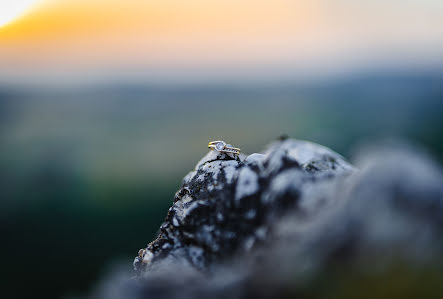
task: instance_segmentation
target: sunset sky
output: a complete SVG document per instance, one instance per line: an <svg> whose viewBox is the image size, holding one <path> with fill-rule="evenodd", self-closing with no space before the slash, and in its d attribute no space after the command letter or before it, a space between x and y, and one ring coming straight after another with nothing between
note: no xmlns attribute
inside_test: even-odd
<svg viewBox="0 0 443 299"><path fill-rule="evenodd" d="M119 77L160 80L167 78L184 79L195 78L248 76L252 77L281 76L303 73L307 74L330 73L375 66L428 67L443 66L443 2L436 0L393 0L385 1L317 0L242 0L93 0L43 0L31 5L14 19L0 27L0 81L43 79L81 80L108 77ZM1 0L0 11L11 1Z"/></svg>

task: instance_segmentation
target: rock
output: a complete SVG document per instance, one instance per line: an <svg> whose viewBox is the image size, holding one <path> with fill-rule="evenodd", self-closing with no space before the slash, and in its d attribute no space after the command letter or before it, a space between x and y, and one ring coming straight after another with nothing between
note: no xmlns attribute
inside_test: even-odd
<svg viewBox="0 0 443 299"><path fill-rule="evenodd" d="M149 244L145 251L135 259L135 268L142 274L158 268L157 263L176 263L202 271L210 270L224 260L231 258L235 254L251 251L255 245L265 240L275 220L289 211L296 211L301 214L312 213L310 204L305 204L303 194L314 185L351 174L355 169L338 154L322 146L305 141L287 139L283 141L274 143L262 154L242 155L234 157L211 150L204 158L197 163L196 168L185 177L181 189L176 193L173 205L160 229L160 233L156 240ZM318 200L316 209L323 205Z"/></svg>
<svg viewBox="0 0 443 299"><path fill-rule="evenodd" d="M265 298L334 297L338 298L409 297L441 298L443 294L439 283L442 279L443 221L443 177L441 169L426 154L404 146L370 149L356 159L357 168L348 163L343 157L322 146L304 141L284 139L273 143L262 153L232 157L212 151L196 164L196 168L185 177L156 239L140 251L134 262L138 278L122 280L110 280L94 298L127 298L134 299L157 298Z"/></svg>

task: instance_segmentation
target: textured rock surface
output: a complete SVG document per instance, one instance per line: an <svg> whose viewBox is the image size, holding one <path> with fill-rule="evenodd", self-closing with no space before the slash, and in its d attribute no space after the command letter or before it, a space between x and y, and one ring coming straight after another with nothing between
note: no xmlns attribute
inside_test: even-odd
<svg viewBox="0 0 443 299"><path fill-rule="evenodd" d="M219 262L236 254L250 251L256 244L265 240L276 219L289 211L295 210L302 214L308 214L326 203L320 198L315 201L305 202L306 198L305 194L314 186L332 180L338 176L343 177L353 172L353 167L339 155L322 146L305 141L285 140L271 145L267 151L262 154L242 155L236 158L214 151L209 152L184 179L183 186L176 194L173 205L160 229L160 233L157 239L148 245L135 260L135 268L141 272L154 268L160 263L178 263L201 270L209 270Z"/></svg>
<svg viewBox="0 0 443 299"><path fill-rule="evenodd" d="M178 192L156 239L140 252L134 263L137 273L137 279L115 278L107 282L94 297L108 298L322 298L391 298L395 296L403 298L442 298L443 204L443 175L438 166L424 154L403 146L369 149L356 158L357 170L339 155L324 147L308 142L289 139L272 143L264 153L234 158L210 151L185 178L182 187Z"/></svg>

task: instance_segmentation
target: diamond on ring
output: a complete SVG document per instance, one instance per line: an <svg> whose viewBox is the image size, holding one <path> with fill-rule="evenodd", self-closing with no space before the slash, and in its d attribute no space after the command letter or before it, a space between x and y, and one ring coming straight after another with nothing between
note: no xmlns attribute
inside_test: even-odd
<svg viewBox="0 0 443 299"><path fill-rule="evenodd" d="M226 142L219 140L220 141L215 141L209 142L208 147L219 152L224 153L230 153L235 155L239 155L240 153L240 149L238 148L233 147L229 144L226 143Z"/></svg>
<svg viewBox="0 0 443 299"><path fill-rule="evenodd" d="M223 151L221 150L225 149L226 143L222 142L219 142L215 144L215 149L218 151Z"/></svg>

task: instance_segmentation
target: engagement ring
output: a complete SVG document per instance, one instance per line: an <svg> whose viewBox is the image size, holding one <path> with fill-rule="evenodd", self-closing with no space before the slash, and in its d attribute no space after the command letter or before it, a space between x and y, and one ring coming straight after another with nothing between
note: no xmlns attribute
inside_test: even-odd
<svg viewBox="0 0 443 299"><path fill-rule="evenodd" d="M240 148L236 148L231 146L230 144L226 144L226 142L222 141L211 141L213 142L209 142L208 147L219 152L225 153L229 153L237 155L241 154L240 153Z"/></svg>

